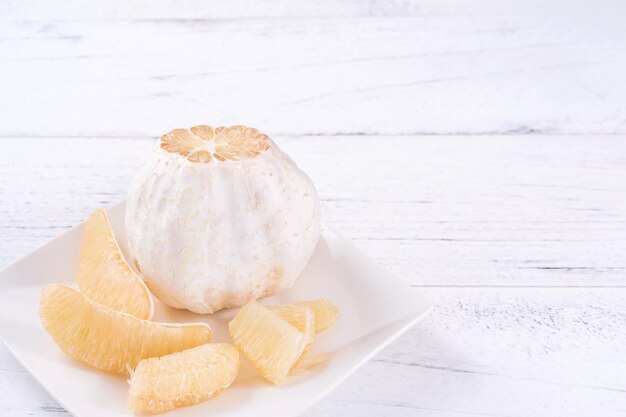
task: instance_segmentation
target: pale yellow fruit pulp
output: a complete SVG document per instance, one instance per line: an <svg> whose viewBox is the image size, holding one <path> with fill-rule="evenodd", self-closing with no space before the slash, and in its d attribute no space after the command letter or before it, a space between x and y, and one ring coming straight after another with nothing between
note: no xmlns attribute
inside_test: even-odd
<svg viewBox="0 0 626 417"><path fill-rule="evenodd" d="M91 300L76 290L61 284L50 284L43 288L40 299L40 313L43 326L62 350L72 357L98 369L121 374L129 374L129 368L134 368L141 359L162 356L198 346L210 342L212 333L210 328L205 324L165 324L142 320L130 315L112 310Z"/></svg>
<svg viewBox="0 0 626 417"><path fill-rule="evenodd" d="M177 153L195 163L207 163L213 160L223 161L253 158L269 148L269 137L256 129L243 126L215 127L200 124L189 129L175 129L160 137L160 147L168 152Z"/></svg>
<svg viewBox="0 0 626 417"><path fill-rule="evenodd" d="M146 286L141 278L135 274L124 258L109 223L105 209L97 209L84 224L77 273L77 278L80 289L87 297L114 310L130 314L141 319L149 319L153 312L153 303L152 298Z"/></svg>
<svg viewBox="0 0 626 417"><path fill-rule="evenodd" d="M191 349L161 357L141 360L130 377L129 406L133 412L157 414L162 413L175 408L194 404L204 401L216 395L229 386L235 379L239 370L239 352L234 345L225 343L215 343L202 345Z"/></svg>
<svg viewBox="0 0 626 417"><path fill-rule="evenodd" d="M303 355L293 366L290 370L288 375L295 375L314 367L322 365L329 361L328 355L322 354L318 354L316 355Z"/></svg>
<svg viewBox="0 0 626 417"><path fill-rule="evenodd" d="M272 306L269 308L300 331L305 331L305 318L302 312L302 307L307 307L311 309L315 317L315 332L318 333L332 326L337 320L339 316L339 309L329 300L322 299L318 300L299 302L288 305Z"/></svg>
<svg viewBox="0 0 626 417"><path fill-rule="evenodd" d="M229 324L229 332L234 342L246 357L265 379L275 384L282 382L288 374L291 368L308 348L312 342L313 330L313 315L309 308L308 334L300 331L273 312L253 300L242 307L238 314Z"/></svg>

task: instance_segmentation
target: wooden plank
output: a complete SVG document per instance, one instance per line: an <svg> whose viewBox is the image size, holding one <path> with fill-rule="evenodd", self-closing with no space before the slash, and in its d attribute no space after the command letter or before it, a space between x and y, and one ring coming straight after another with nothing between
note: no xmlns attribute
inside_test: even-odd
<svg viewBox="0 0 626 417"><path fill-rule="evenodd" d="M623 286L626 216L626 172L623 167L624 138L595 136L567 137L420 137L322 137L277 138L281 145L313 179L323 200L326 221L412 285L526 286ZM153 139L9 138L0 141L4 152L0 154L0 244L5 248L0 255L0 265L5 265L86 218L94 208L122 200L135 169L153 143Z"/></svg>
<svg viewBox="0 0 626 417"><path fill-rule="evenodd" d="M328 0L322 0L315 2L296 3L285 0L263 1L252 2L239 0L215 0L211 2L187 1L173 7L167 0L125 2L120 0L113 0L97 8L77 0L55 1L46 1L36 0L25 4L19 1L8 0L0 4L0 19L29 21L34 20L70 20L169 19L198 19L273 18L287 17L296 18L327 17L353 17L379 15L390 16L400 16L450 12L449 8L443 7L434 1L407 1L393 0L382 2L375 2L368 0L347 0L339 3Z"/></svg>
<svg viewBox="0 0 626 417"><path fill-rule="evenodd" d="M259 1L252 2L244 0L214 0L210 2L194 1L186 1L174 6L167 0L139 0L131 2L120 0L111 0L96 8L89 4L78 0L34 0L27 2L16 0L5 0L0 5L0 20L69 20L194 19L275 18L349 17L354 18L374 16L396 17L413 16L477 16L528 15L573 14L587 12L586 18L599 13L603 8L616 7L616 3L609 0L597 0L592 8L585 0L570 0L567 4L557 1L529 0L522 3L504 2L493 0L474 0L470 2L455 0L388 0L383 2L368 0L345 0L339 3L331 0L322 0L302 3L285 0Z"/></svg>
<svg viewBox="0 0 626 417"><path fill-rule="evenodd" d="M23 2L10 0L0 3L0 268L84 219L93 209L122 199L134 170L157 134L175 127L200 123L249 124L267 131L311 175L323 199L326 220L413 287L426 291L438 306L429 318L375 358L306 416L498 416L620 416L626 414L626 379L622 363L626 349L625 216L626 84L622 83L626 44L621 10L612 0L503 2L495 0L319 1L306 3L283 0L250 3L238 0L179 3L174 11L168 0L110 1L97 9L76 0ZM0 345L0 415L68 416Z"/></svg>
<svg viewBox="0 0 626 417"><path fill-rule="evenodd" d="M458 289L434 289L427 291L437 305L430 317L379 355L330 396L329 400L312 409L306 416L356 415L363 416L454 416L458 415L495 416L623 416L626 409L626 378L621 360L626 352L626 290L588 289Z"/></svg>
<svg viewBox="0 0 626 417"><path fill-rule="evenodd" d="M623 26L601 25L558 14L542 16L514 13L502 15L419 16L351 18L346 17L231 19L225 20L65 21L4 22L0 27L0 90L3 96L0 106L1 135L151 136L178 126L203 122L252 125L275 134L293 135L349 133L354 135L452 133L626 133L626 85L621 82L626 60Z"/></svg>
<svg viewBox="0 0 626 417"><path fill-rule="evenodd" d="M428 318L377 356L320 404L303 415L308 416L352 415L357 416L452 416L461 414L481 416L524 416L551 417L555 415L586 416L592 415L621 416L626 408L626 377L622 364L626 351L626 290L606 289L451 288L433 288L425 290L437 306ZM9 413L16 416L31 413L36 416L65 415L54 404L7 354L3 346L0 350L0 389Z"/></svg>

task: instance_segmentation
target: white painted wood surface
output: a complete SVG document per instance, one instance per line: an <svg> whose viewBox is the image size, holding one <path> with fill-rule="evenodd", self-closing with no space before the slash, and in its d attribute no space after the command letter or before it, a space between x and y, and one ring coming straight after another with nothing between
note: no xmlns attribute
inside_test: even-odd
<svg viewBox="0 0 626 417"><path fill-rule="evenodd" d="M168 1L110 3L97 10L80 2L2 2L0 12L0 268L84 219L94 208L121 200L140 158L158 134L170 128L203 122L252 124L269 132L313 178L324 201L327 221L406 282L431 296L437 306L431 316L370 362L305 416L534 416L626 416L626 155L626 33L620 20L623 5L603 0L590 9L585 2L532 2L505 6L495 1L352 1L336 2L186 2L174 9ZM0 415L49 417L67 415L10 356L4 347L0 347Z"/></svg>

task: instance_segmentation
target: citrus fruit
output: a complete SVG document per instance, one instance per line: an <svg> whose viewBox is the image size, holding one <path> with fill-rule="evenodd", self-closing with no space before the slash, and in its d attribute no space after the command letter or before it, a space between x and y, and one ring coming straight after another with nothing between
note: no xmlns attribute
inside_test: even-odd
<svg viewBox="0 0 626 417"><path fill-rule="evenodd" d="M308 320L309 334L303 333L273 312L253 300L244 305L235 317L229 324L229 332L234 342L244 355L260 373L262 377L272 383L277 384L283 381L292 367L311 343L313 334L313 316L311 311L307 308L309 318Z"/></svg>
<svg viewBox="0 0 626 417"><path fill-rule="evenodd" d="M40 299L40 315L44 327L61 349L70 356L98 369L128 375L128 368L134 368L141 359L161 356L180 351L210 342L212 333L210 328L205 324L166 324L142 320L130 315L112 310L91 300L76 290L61 284L50 284L43 288Z"/></svg>
<svg viewBox="0 0 626 417"><path fill-rule="evenodd" d="M202 125L186 129L176 129L161 136L160 147L169 152L175 152L192 162L208 163L214 158L219 161L234 160L253 158L270 148L270 140L268 136L253 128L243 126L217 127Z"/></svg>
<svg viewBox="0 0 626 417"><path fill-rule="evenodd" d="M314 251L320 235L320 201L312 181L267 135L255 129L243 126L217 127L201 125L186 129L176 129L162 135L136 174L130 186L126 208L126 227L132 264L136 265L153 295L169 306L204 314L243 304L290 288L303 271Z"/></svg>
<svg viewBox="0 0 626 417"><path fill-rule="evenodd" d="M233 382L239 372L239 352L234 345L225 343L209 343L190 349L157 358L152 358L141 360L132 373L130 378L129 407L133 412L148 413L162 413L175 408L195 404L208 399L218 394Z"/></svg>
<svg viewBox="0 0 626 417"><path fill-rule="evenodd" d="M320 332L332 326L336 321L339 315L339 309L329 300L322 299L316 300L300 302L289 305L272 306L268 307L282 318L287 321L301 331L304 331L305 322L301 307L305 306L311 308L315 317L315 331Z"/></svg>
<svg viewBox="0 0 626 417"><path fill-rule="evenodd" d="M292 317L297 319L301 327L300 331L305 335L307 339L307 343L301 355L301 357L305 356L309 351L312 346L313 340L316 333L315 330L315 317L312 309L307 306L303 305L299 305L292 308Z"/></svg>
<svg viewBox="0 0 626 417"><path fill-rule="evenodd" d="M328 362L329 358L326 354L318 354L316 355L303 355L293 366L290 370L288 375L294 375L300 373L313 367L319 366Z"/></svg>
<svg viewBox="0 0 626 417"><path fill-rule="evenodd" d="M130 314L141 319L149 319L153 311L153 304L151 296L146 286L140 277L135 274L125 260L110 226L105 209L97 209L84 224L82 241L80 247L77 277L80 290L89 298L114 310Z"/></svg>

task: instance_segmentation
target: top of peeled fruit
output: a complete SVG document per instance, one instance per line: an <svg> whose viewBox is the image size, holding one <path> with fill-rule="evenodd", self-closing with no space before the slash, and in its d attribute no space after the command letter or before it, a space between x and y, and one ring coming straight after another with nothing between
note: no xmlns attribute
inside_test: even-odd
<svg viewBox="0 0 626 417"><path fill-rule="evenodd" d="M160 137L160 147L168 152L176 153L195 163L208 163L214 160L222 161L254 158L270 148L270 140L268 136L256 129L243 126L215 127L204 125L200 125L185 129L175 129L165 134Z"/></svg>

